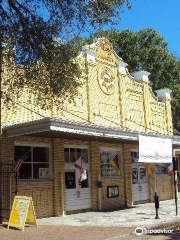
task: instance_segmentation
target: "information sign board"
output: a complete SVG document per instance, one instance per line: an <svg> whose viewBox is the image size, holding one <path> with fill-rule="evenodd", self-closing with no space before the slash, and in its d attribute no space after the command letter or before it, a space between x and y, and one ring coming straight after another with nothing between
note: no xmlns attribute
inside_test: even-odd
<svg viewBox="0 0 180 240"><path fill-rule="evenodd" d="M171 163L172 161L172 144L171 139L157 137L145 136L139 135L139 162L150 163Z"/></svg>
<svg viewBox="0 0 180 240"><path fill-rule="evenodd" d="M27 224L36 225L37 227L35 212L34 209L32 199L31 197L21 196L15 196L11 213L8 225L8 229L10 227L16 227L22 229L23 232L25 224Z"/></svg>

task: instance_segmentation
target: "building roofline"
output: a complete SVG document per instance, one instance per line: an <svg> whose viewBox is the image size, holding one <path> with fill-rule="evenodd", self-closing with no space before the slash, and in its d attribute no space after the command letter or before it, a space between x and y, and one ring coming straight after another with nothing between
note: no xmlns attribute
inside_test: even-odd
<svg viewBox="0 0 180 240"><path fill-rule="evenodd" d="M12 126L3 127L3 135L7 137L23 136L25 135L32 136L51 137L58 138L56 137L63 138L72 138L86 140L93 140L117 142L126 143L138 143L139 139L139 135L164 138L171 139L174 147L176 146L180 147L180 136L174 136L151 133L139 132L126 129L122 129L109 127L104 127L93 124L87 122L83 123L77 123L77 122L61 120L53 118L42 118L34 121L17 124L11 125Z"/></svg>

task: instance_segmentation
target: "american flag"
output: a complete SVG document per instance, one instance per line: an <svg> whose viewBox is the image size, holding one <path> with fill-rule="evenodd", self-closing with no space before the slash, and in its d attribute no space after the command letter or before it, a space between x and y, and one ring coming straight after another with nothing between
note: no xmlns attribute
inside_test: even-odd
<svg viewBox="0 0 180 240"><path fill-rule="evenodd" d="M24 161L28 156L28 155L31 150L29 150L28 153L27 153L23 156L18 159L15 163L13 171L16 173L20 170L21 167L24 162Z"/></svg>
<svg viewBox="0 0 180 240"><path fill-rule="evenodd" d="M20 169L23 163L24 163L24 159L22 158L18 159L15 163L14 168L14 172L18 172Z"/></svg>

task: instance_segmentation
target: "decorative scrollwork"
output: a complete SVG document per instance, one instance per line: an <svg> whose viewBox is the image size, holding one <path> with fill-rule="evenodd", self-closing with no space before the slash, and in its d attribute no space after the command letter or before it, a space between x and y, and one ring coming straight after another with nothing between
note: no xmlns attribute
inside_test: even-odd
<svg viewBox="0 0 180 240"><path fill-rule="evenodd" d="M111 70L107 68L103 68L100 73L99 76L99 84L103 92L107 94L113 94L115 89L115 78Z"/></svg>

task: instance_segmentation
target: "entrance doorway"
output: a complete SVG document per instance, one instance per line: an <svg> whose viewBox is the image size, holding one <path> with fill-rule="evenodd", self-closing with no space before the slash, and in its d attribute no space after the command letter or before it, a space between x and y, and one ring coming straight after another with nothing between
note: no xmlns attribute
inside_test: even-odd
<svg viewBox="0 0 180 240"><path fill-rule="evenodd" d="M132 160L132 188L133 192L132 193L133 197L133 201L134 203L143 201L147 201L149 199L148 182L148 176L146 168L144 167L142 163L138 163L138 160L139 156L138 152L131 152Z"/></svg>
<svg viewBox="0 0 180 240"><path fill-rule="evenodd" d="M90 209L91 207L91 198L90 177L89 164L88 149L86 148L78 148L68 147L70 148L65 148L65 182L66 204L66 211L73 211L77 210ZM85 169L87 176L82 182L80 179L80 170L75 167L74 164L79 157L80 157L83 156L84 171Z"/></svg>
<svg viewBox="0 0 180 240"><path fill-rule="evenodd" d="M66 196L66 211L79 210L91 208L90 188L89 183L89 173L88 169L86 169L87 177L87 179L81 182L79 182L79 178L80 174L79 175L79 170L75 169L69 169L65 171L65 176Z"/></svg>

